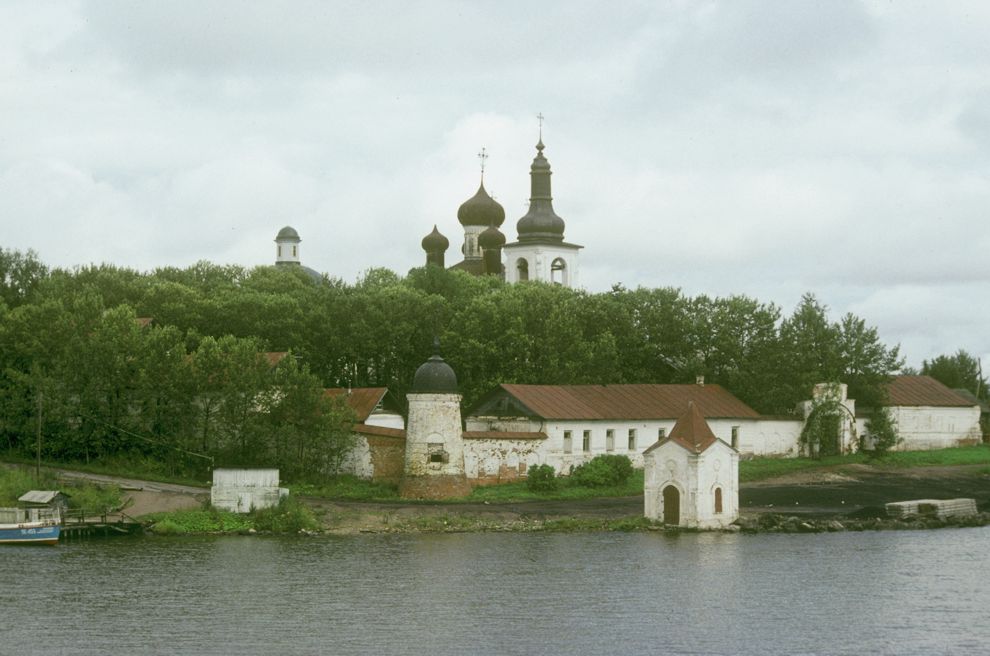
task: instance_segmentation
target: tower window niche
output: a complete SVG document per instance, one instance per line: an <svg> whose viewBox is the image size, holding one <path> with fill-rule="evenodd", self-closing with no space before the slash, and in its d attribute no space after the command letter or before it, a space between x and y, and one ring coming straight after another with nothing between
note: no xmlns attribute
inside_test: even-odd
<svg viewBox="0 0 990 656"><path fill-rule="evenodd" d="M445 450L442 443L428 443L428 447L427 462L430 464L445 464L449 462L449 455Z"/></svg>

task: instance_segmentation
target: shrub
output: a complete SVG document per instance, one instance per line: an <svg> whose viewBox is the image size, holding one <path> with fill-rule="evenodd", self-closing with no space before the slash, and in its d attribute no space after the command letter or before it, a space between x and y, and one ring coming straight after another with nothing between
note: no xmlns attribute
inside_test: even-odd
<svg viewBox="0 0 990 656"><path fill-rule="evenodd" d="M310 509L294 497L283 497L277 506L261 510L255 511L253 515L254 526L257 530L275 533L297 533L303 530L311 531L319 529L320 525Z"/></svg>
<svg viewBox="0 0 990 656"><path fill-rule="evenodd" d="M612 487L624 484L632 473L633 469L630 459L624 455L599 455L589 462L579 466L572 471L571 478L576 485L586 487Z"/></svg>
<svg viewBox="0 0 990 656"><path fill-rule="evenodd" d="M553 466L544 464L531 467L528 472L527 485L527 489L534 492L549 492L557 489L557 480L555 470Z"/></svg>

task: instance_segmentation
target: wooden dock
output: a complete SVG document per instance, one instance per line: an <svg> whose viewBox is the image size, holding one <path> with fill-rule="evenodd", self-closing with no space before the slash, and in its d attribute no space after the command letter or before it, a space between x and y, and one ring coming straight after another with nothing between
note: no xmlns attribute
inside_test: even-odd
<svg viewBox="0 0 990 656"><path fill-rule="evenodd" d="M121 512L104 514L97 516L90 516L78 511L69 511L63 518L63 522L61 530L61 539L65 541L74 541L83 539L115 537L139 535L143 532L143 524Z"/></svg>

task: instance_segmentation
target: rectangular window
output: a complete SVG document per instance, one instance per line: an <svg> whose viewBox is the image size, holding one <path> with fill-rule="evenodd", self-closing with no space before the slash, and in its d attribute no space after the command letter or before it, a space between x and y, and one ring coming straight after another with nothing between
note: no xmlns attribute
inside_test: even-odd
<svg viewBox="0 0 990 656"><path fill-rule="evenodd" d="M665 438L666 434L666 429L664 428L659 428L658 431L658 440L662 440Z"/></svg>
<svg viewBox="0 0 990 656"><path fill-rule="evenodd" d="M572 432L569 430L565 430L563 434L563 447L564 453L572 453Z"/></svg>
<svg viewBox="0 0 990 656"><path fill-rule="evenodd" d="M731 426L731 446L737 450L739 446L739 426Z"/></svg>
<svg viewBox="0 0 990 656"><path fill-rule="evenodd" d="M636 451L636 429L628 429L628 451Z"/></svg>
<svg viewBox="0 0 990 656"><path fill-rule="evenodd" d="M583 433L582 449L585 453L590 451L591 435L591 430L584 430Z"/></svg>
<svg viewBox="0 0 990 656"><path fill-rule="evenodd" d="M606 451L610 452L614 451L614 429L606 429Z"/></svg>

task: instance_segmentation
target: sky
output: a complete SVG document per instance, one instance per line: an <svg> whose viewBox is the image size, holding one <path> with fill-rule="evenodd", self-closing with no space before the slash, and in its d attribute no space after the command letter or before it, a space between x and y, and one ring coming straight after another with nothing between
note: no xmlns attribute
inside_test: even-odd
<svg viewBox="0 0 990 656"><path fill-rule="evenodd" d="M886 344L899 344L909 366L962 348L990 363L990 6L984 2L675 2L206 2L202 0L141 3L106 0L99 2L0 2L0 247L35 252L50 267L110 263L144 271L205 260L253 267L275 261L274 235L287 224L299 231L302 264L351 282L372 266L404 273L426 261L419 242L435 225L452 241L447 263L457 262L463 235L456 209L478 189L480 148L487 151L485 186L507 210L503 231L511 242L529 201L529 171L540 129L553 173L554 210L566 221L566 241L583 245L579 277L586 290L673 286L690 295L746 295L779 305L786 316L809 291L828 307L834 320L851 311L876 327Z"/></svg>

